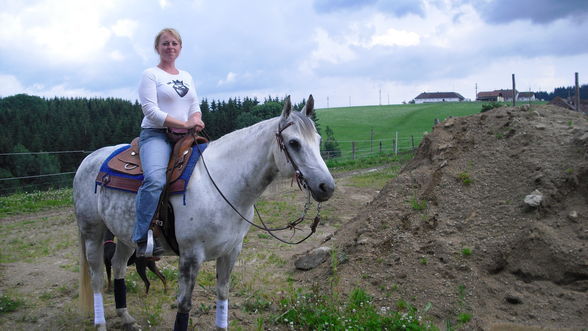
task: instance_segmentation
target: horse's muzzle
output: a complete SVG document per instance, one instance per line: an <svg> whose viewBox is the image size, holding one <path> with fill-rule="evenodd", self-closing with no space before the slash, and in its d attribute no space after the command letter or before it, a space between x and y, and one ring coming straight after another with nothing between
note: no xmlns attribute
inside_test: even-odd
<svg viewBox="0 0 588 331"><path fill-rule="evenodd" d="M333 195L335 188L335 184L333 179L329 180L331 181L324 181L312 186L310 191L311 191L312 198L318 202L323 202L329 200L332 195Z"/></svg>

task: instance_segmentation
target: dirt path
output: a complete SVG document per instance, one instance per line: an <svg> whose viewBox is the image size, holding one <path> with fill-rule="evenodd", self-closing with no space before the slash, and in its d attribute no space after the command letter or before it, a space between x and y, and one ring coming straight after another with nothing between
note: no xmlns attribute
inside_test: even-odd
<svg viewBox="0 0 588 331"><path fill-rule="evenodd" d="M72 208L64 208L0 219L0 227L4 249L1 253L0 276L0 295L21 302L21 306L14 312L0 314L1 329L22 330L63 329L67 330L92 329L92 319L79 317L77 310L78 247L77 230ZM294 266L294 258L316 246L354 216L360 208L373 199L380 187L360 187L352 183L352 177L365 173L381 171L384 167L378 167L336 174L337 189L332 199L323 205L321 213L323 220L314 236L301 245L288 245L280 243L258 229L252 229L246 237L243 251L236 265L232 281L230 315L231 325L245 329L255 328L259 323L258 318L271 315L267 303L280 297L291 286L294 274L299 273ZM164 257L157 265L170 279L169 291L164 294L162 284L155 278L151 279L151 290L147 297L143 292L144 288L133 267L128 268L127 283L129 289L128 306L143 327L166 328L173 324L175 316L175 272L177 265L177 257ZM286 180L274 185L267 191L259 205L270 225L283 225L299 216L305 200L304 196ZM199 275L193 298L192 322L197 330L208 330L214 323L214 263L205 263ZM112 292L105 295L106 315L109 329L121 328L116 317ZM289 240L291 233L286 232L279 235ZM309 213L313 218L316 211L314 206ZM307 223L302 231L308 230Z"/></svg>

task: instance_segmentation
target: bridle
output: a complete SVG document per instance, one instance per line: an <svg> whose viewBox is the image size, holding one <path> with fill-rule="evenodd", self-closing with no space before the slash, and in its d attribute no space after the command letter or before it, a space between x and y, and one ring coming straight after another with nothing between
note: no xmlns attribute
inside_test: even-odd
<svg viewBox="0 0 588 331"><path fill-rule="evenodd" d="M308 239L311 235L315 233L320 220L321 203L318 201L317 212L310 227L312 231L299 241L293 242L282 239L276 236L273 232L286 230L288 229L293 230L292 238L294 235L298 225L304 221L307 213L312 203L310 199L311 194L305 179L302 173L291 156L284 142L282 132L295 123L291 121L282 127L278 124L278 129L275 134L279 149L284 152L287 162L292 164L295 171L293 180L295 178L299 188L307 192L307 200L305 204L304 209L300 217L283 227L277 228L269 228L263 220L255 204L254 209L262 225L258 225L247 219L226 197L220 189L212 177L206 164L203 153L197 141L196 146L200 152L202 162L209 178L215 188L227 204L245 221L251 225L261 230L265 231L274 238L286 244L299 244Z"/></svg>
<svg viewBox="0 0 588 331"><path fill-rule="evenodd" d="M291 164L295 170L293 180L296 179L297 184L300 189L307 189L306 181L304 177L297 164L295 163L286 147L282 133L285 129L294 124L295 123L291 121L281 128L278 124L278 130L275 134L277 143L280 150L284 152L287 162Z"/></svg>

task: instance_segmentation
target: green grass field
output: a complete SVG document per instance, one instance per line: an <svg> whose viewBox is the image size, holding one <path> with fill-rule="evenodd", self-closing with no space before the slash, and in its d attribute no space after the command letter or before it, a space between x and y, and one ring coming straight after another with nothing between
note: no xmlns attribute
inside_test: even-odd
<svg viewBox="0 0 588 331"><path fill-rule="evenodd" d="M395 136L398 131L399 151L410 149L413 143L418 146L425 132L430 132L436 118L442 121L450 116L455 117L465 116L481 112L482 102L463 102L461 103L436 103L418 104L333 108L317 109L317 115L321 132L325 140L325 132L327 125L333 130L335 137L343 153L342 157L349 157L352 149L352 141L356 141L356 149L360 155L379 152L379 146L381 140L384 152L392 152ZM373 145L371 141L373 129Z"/></svg>

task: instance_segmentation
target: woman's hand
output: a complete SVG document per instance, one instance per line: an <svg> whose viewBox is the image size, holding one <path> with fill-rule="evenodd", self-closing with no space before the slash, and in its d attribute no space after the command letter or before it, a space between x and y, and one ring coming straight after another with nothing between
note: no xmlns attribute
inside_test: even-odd
<svg viewBox="0 0 588 331"><path fill-rule="evenodd" d="M194 128L197 132L201 131L205 126L204 122L201 119L201 113L196 113L188 119L189 120L185 122L185 127L186 129L190 129Z"/></svg>

